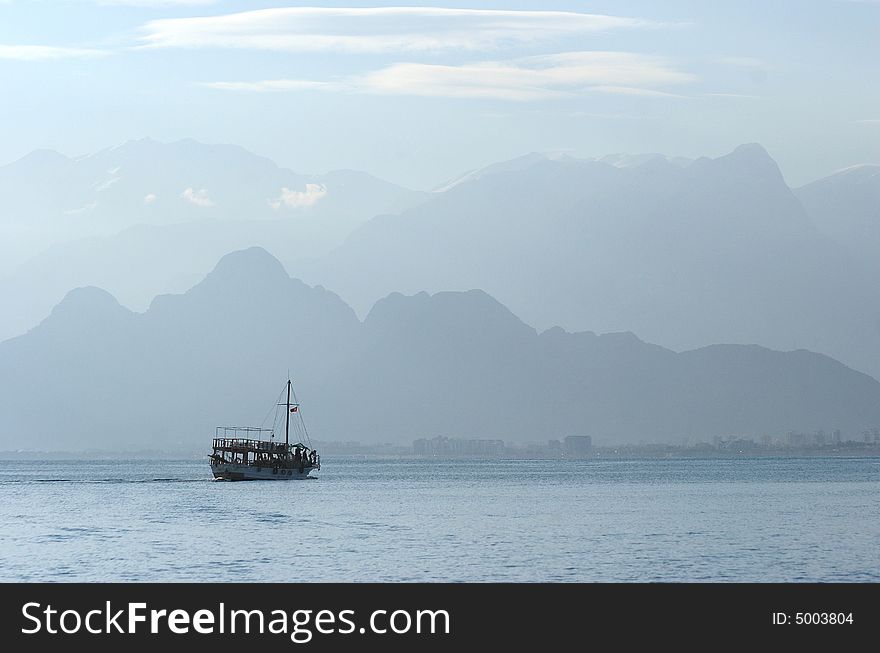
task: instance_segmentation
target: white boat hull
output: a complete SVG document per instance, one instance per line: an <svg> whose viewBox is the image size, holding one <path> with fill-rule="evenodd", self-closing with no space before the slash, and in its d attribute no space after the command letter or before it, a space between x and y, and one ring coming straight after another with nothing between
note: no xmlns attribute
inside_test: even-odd
<svg viewBox="0 0 880 653"><path fill-rule="evenodd" d="M244 465L228 463L216 463L212 462L211 467L214 478L220 480L240 481L249 480L301 480L309 477L311 471L320 469L320 465L289 468L261 467L250 465Z"/></svg>

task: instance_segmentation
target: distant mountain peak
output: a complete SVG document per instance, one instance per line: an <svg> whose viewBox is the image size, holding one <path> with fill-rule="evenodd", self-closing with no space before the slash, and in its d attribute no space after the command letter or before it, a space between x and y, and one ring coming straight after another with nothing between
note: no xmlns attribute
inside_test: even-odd
<svg viewBox="0 0 880 653"><path fill-rule="evenodd" d="M646 153L638 154L616 153L596 157L580 158L563 151L554 151L538 152L534 151L514 158L469 171L444 183L433 189L433 193L442 193L465 183L479 180L492 175L524 171L543 165L550 164L566 165L601 164L617 168L639 168L645 166L673 166L681 169L692 163L693 159L677 156L673 157L658 153Z"/></svg>
<svg viewBox="0 0 880 653"><path fill-rule="evenodd" d="M672 157L658 153L645 153L639 154L616 153L590 159L601 163L605 163L614 167L621 168L632 168L641 167L646 165L667 164L672 164L678 167L684 167L693 161L683 157Z"/></svg>
<svg viewBox="0 0 880 653"><path fill-rule="evenodd" d="M702 157L696 160L689 169L693 171L713 175L721 174L730 179L748 180L749 183L757 182L787 188L780 169L775 161L763 146L757 143L746 143L739 146L729 153L715 158Z"/></svg>
<svg viewBox="0 0 880 653"><path fill-rule="evenodd" d="M536 335L536 331L524 323L503 304L483 290L474 289L466 291L443 291L432 294L423 291L409 296L394 292L376 302L363 322L369 327L377 326L386 328L390 325L411 325L415 323L430 325L429 329L454 330L470 330L471 334L480 331L491 331L495 333L514 332L531 336Z"/></svg>
<svg viewBox="0 0 880 653"><path fill-rule="evenodd" d="M107 306L119 305L115 297L110 293L104 289L93 286L84 286L70 290L59 305L67 303L78 303L81 305L109 305Z"/></svg>
<svg viewBox="0 0 880 653"><path fill-rule="evenodd" d="M845 177L859 183L876 177L880 177L880 164L864 163L846 167L836 171L825 179L841 178Z"/></svg>
<svg viewBox="0 0 880 653"><path fill-rule="evenodd" d="M115 316L132 315L131 311L120 304L114 296L105 290L94 286L86 286L73 289L67 293L60 303L55 306L50 315L42 324L60 322L65 324L85 322L90 323L106 320Z"/></svg>
<svg viewBox="0 0 880 653"><path fill-rule="evenodd" d="M465 291L441 291L433 294L423 291L408 295L398 292L393 292L376 302L373 309L403 305L412 306L425 306L456 303L487 306L508 312L507 308L496 299L481 289L473 289Z"/></svg>
<svg viewBox="0 0 880 653"><path fill-rule="evenodd" d="M49 166L57 166L70 164L73 160L56 150L45 148L41 148L32 151L13 162L2 167L12 167L28 169L32 168L39 169Z"/></svg>
<svg viewBox="0 0 880 653"><path fill-rule="evenodd" d="M206 281L213 278L223 280L235 277L240 277L270 281L282 279L289 280L289 275L279 260L262 247L251 247L246 249L232 252L222 257L217 264L212 272L207 276Z"/></svg>
<svg viewBox="0 0 880 653"><path fill-rule="evenodd" d="M129 139L114 147L109 148L110 151L119 153L120 152L138 151L146 149L152 149L160 147L164 144L148 136L137 139ZM102 152L106 152L107 150L102 150Z"/></svg>
<svg viewBox="0 0 880 653"><path fill-rule="evenodd" d="M758 143L754 142L738 145L730 154L719 158L752 164L771 165L775 168L776 162L764 147Z"/></svg>
<svg viewBox="0 0 880 653"><path fill-rule="evenodd" d="M519 171L528 169L535 165L549 161L555 161L572 160L567 154L531 152L517 157L472 170L448 181L433 189L435 193L445 192L467 182L475 181L494 174Z"/></svg>

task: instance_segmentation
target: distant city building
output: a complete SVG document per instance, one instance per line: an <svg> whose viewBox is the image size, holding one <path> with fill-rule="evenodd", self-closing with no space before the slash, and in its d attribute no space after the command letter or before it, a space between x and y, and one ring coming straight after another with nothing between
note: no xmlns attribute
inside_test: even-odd
<svg viewBox="0 0 880 653"><path fill-rule="evenodd" d="M500 457L504 454L505 446L503 440L493 439L466 439L448 438L441 435L431 439L421 439L413 441L413 452L417 455L436 457L448 456L453 457Z"/></svg>
<svg viewBox="0 0 880 653"><path fill-rule="evenodd" d="M806 434L791 431L787 433L787 443L789 447L802 447L806 445Z"/></svg>
<svg viewBox="0 0 880 653"><path fill-rule="evenodd" d="M789 448L822 448L831 445L839 445L844 442L843 435L840 429L835 429L830 432L821 429L811 433L802 433L790 431L786 434L785 443ZM869 435L870 431L864 431L865 442L871 442Z"/></svg>
<svg viewBox="0 0 880 653"><path fill-rule="evenodd" d="M584 458L592 456L592 441L590 436L569 436L564 439L563 448L565 457L570 458Z"/></svg>

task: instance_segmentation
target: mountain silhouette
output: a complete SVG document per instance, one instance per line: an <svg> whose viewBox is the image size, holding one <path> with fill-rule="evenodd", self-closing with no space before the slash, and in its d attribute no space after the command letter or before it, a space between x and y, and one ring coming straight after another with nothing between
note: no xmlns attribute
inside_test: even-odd
<svg viewBox="0 0 880 653"><path fill-rule="evenodd" d="M815 224L784 180L776 163L759 144L746 144L722 157L683 162L652 155L633 165L616 166L604 161L532 155L472 173L422 204L397 215L376 217L356 230L339 248L312 261L293 261L287 268L308 282L332 287L363 316L373 303L393 290L407 294L481 287L529 323L542 330L558 324L569 330L629 331L679 351L721 342L756 343L776 349L806 348L832 355L854 368L880 375L880 293L875 282L876 265Z"/></svg>
<svg viewBox="0 0 880 653"><path fill-rule="evenodd" d="M680 353L644 342L631 333L570 333L558 327L539 333L484 291L392 294L377 302L363 321L333 292L290 278L278 260L259 247L225 255L210 274L184 294L158 296L143 314L127 310L101 289L83 288L71 291L43 322L26 334L0 344L0 413L5 417L0 448L49 450L112 449L159 449L199 451L208 445L215 425L261 425L290 370L313 438L320 440L403 441L439 435L537 441L585 433L604 443L712 438L716 435L758 436L796 430L836 429L852 434L880 423L880 383L826 356L802 350L782 352L756 346L717 345Z"/></svg>
<svg viewBox="0 0 880 653"><path fill-rule="evenodd" d="M722 342L759 345L784 350L803 348L829 355L854 368L880 377L880 264L874 254L880 244L876 166L856 166L792 192L769 153L757 143L746 144L721 157L690 160L659 155L613 155L592 159L533 153L462 175L431 194L415 193L360 173L342 170L319 176L297 175L236 146L202 144L191 140L164 144L144 138L75 160L50 151L38 151L0 170L8 238L0 241L14 256L0 258L0 268L25 250L29 229L61 235L64 229L79 229L76 240L65 240L0 276L0 340L23 333L43 319L73 286L105 287L126 307L143 312L157 294L182 293L199 281L223 254L255 245L267 249L301 280L332 288L363 317L377 301L396 291L407 295L482 288L540 331L558 324L569 331L632 332L678 352Z"/></svg>
<svg viewBox="0 0 880 653"><path fill-rule="evenodd" d="M182 292L201 279L221 255L257 244L287 258L319 256L340 243L352 230L376 214L399 211L423 200L425 195L353 170L335 170L322 175L300 175L235 145L210 145L187 139L166 144L145 137L83 157L70 158L50 150L38 150L0 169L0 303L6 314L0 325L0 340L23 333L45 317L71 287L91 284L109 289L125 306L142 311L157 293Z"/></svg>
<svg viewBox="0 0 880 653"><path fill-rule="evenodd" d="M795 193L818 228L832 236L855 254L875 263L880 246L880 165L860 165L851 167L796 189Z"/></svg>

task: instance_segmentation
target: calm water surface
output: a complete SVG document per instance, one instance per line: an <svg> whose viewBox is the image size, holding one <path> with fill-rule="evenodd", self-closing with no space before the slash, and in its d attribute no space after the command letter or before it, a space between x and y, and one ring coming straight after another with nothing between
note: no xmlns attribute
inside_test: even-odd
<svg viewBox="0 0 880 653"><path fill-rule="evenodd" d="M327 457L318 479L306 481L233 483L212 481L206 461L0 461L0 581L304 581L879 581L880 572L880 458L582 461L578 462L365 460Z"/></svg>

